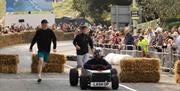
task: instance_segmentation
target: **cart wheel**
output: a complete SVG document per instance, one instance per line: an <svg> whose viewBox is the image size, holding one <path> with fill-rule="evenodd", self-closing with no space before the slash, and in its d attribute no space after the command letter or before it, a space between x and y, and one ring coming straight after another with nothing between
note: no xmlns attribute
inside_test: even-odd
<svg viewBox="0 0 180 91"><path fill-rule="evenodd" d="M70 71L69 78L71 87L72 86L77 86L78 82L79 74L78 75L78 70L74 68L75 69L71 69Z"/></svg>
<svg viewBox="0 0 180 91"><path fill-rule="evenodd" d="M82 90L86 90L88 86L87 77L85 76L80 76L80 87Z"/></svg>
<svg viewBox="0 0 180 91"><path fill-rule="evenodd" d="M117 75L117 73L118 73L116 69L112 68L114 69L111 69L111 74L113 75Z"/></svg>
<svg viewBox="0 0 180 91"><path fill-rule="evenodd" d="M117 90L119 87L119 80L117 75L113 75L115 76L112 76L112 88L113 90Z"/></svg>

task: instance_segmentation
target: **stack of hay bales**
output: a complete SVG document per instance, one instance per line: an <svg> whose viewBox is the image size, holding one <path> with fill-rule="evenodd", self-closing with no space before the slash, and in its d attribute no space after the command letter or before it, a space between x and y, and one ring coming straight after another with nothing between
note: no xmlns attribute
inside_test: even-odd
<svg viewBox="0 0 180 91"><path fill-rule="evenodd" d="M12 45L19 44L23 43L23 37L22 39L23 33L15 33L13 34L1 35L0 38L0 47L3 47Z"/></svg>
<svg viewBox="0 0 180 91"><path fill-rule="evenodd" d="M1 35L0 38L0 48L3 47L4 47L4 36Z"/></svg>
<svg viewBox="0 0 180 91"><path fill-rule="evenodd" d="M72 32L68 32L70 33L64 33L63 41L64 40L72 40L74 37L74 33Z"/></svg>
<svg viewBox="0 0 180 91"><path fill-rule="evenodd" d="M160 67L160 61L159 59L151 58L130 58L132 59L127 59L120 62L120 70L121 68L120 75L120 81L123 82L159 82L160 78L160 71L159 73Z"/></svg>
<svg viewBox="0 0 180 91"><path fill-rule="evenodd" d="M63 40L64 36L64 33L63 32L55 31L55 34L58 41L59 41Z"/></svg>
<svg viewBox="0 0 180 91"><path fill-rule="evenodd" d="M30 43L32 40L36 32L37 31L26 31L28 32L23 32L22 34L22 38L24 43Z"/></svg>
<svg viewBox="0 0 180 91"><path fill-rule="evenodd" d="M9 55L5 54L7 55L1 54L0 55L0 73L17 73L18 71L19 57L18 55Z"/></svg>
<svg viewBox="0 0 180 91"><path fill-rule="evenodd" d="M43 70L43 72L49 73L50 72L55 72L60 73L64 72L64 64L65 64L67 60L65 55L57 54L50 54L49 59L49 60L46 66ZM33 73L37 73L38 71L38 59L37 55L32 55L32 59L31 72Z"/></svg>
<svg viewBox="0 0 180 91"><path fill-rule="evenodd" d="M175 65L175 78L177 83L180 83L180 60L178 60Z"/></svg>
<svg viewBox="0 0 180 91"><path fill-rule="evenodd" d="M30 30L32 31L21 32L23 33L17 33L4 35L0 35L0 48L3 47L11 45L26 43L30 43L32 40L36 32L35 30ZM60 31L55 31L55 35L56 35L58 41L63 40L72 40L74 37L74 33L72 32L68 33L58 32Z"/></svg>
<svg viewBox="0 0 180 91"><path fill-rule="evenodd" d="M12 45L19 44L23 43L22 38L22 33L17 33L13 34L7 35L6 39L7 38L6 40L8 40L8 45Z"/></svg>

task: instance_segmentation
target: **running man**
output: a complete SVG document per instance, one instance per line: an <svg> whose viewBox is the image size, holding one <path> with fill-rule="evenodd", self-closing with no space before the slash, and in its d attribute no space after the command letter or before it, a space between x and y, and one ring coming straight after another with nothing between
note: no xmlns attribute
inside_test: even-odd
<svg viewBox="0 0 180 91"><path fill-rule="evenodd" d="M38 55L39 60L38 65L38 78L37 82L40 83L42 81L41 74L43 69L48 61L49 55L51 48L51 43L53 40L53 52L56 52L56 37L53 31L54 30L49 29L48 26L48 21L46 20L42 20L41 23L41 28L37 30L35 35L31 43L30 48L30 52L34 51L33 50L33 47L36 42L37 42L38 52L37 57Z"/></svg>
<svg viewBox="0 0 180 91"><path fill-rule="evenodd" d="M80 30L81 33L76 36L73 41L74 46L76 47L77 55L77 68L82 68L85 63L89 60L89 56L88 53L89 51L88 44L93 52L94 51L93 46L93 42L91 38L87 35L88 31L88 27L86 26L82 26L81 25Z"/></svg>

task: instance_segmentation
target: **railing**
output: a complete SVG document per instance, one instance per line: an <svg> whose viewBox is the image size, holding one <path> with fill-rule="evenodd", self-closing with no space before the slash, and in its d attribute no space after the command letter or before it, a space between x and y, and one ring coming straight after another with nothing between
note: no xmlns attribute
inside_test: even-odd
<svg viewBox="0 0 180 91"><path fill-rule="evenodd" d="M164 51L166 49L162 49L163 51L161 52L157 52L157 48L153 47L154 46L149 46L149 50L147 54L150 56L148 57L159 58L161 60L160 65L161 63L161 68L162 70L166 70L172 73L173 71L175 62L180 59L180 54L177 54L174 50L173 51L171 47L167 48L168 49L170 50L168 51ZM107 55L109 53L124 54L130 55L134 57L142 57L142 51L138 50L138 48L136 46L132 45L125 45L127 46L123 45L122 46L114 45L103 44L99 45L94 45L97 47L101 47L103 49L104 55ZM116 47L117 46L119 47Z"/></svg>
<svg viewBox="0 0 180 91"><path fill-rule="evenodd" d="M137 29L146 29L150 27L154 28L159 26L157 25L160 23L160 19L155 19L157 20L153 20L148 22L142 23L137 25Z"/></svg>

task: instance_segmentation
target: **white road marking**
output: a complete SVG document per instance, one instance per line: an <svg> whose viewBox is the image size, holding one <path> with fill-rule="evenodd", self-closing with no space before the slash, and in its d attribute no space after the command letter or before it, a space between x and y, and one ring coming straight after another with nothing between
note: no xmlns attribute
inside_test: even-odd
<svg viewBox="0 0 180 91"><path fill-rule="evenodd" d="M120 87L123 87L129 90L130 91L138 91L125 85L119 84Z"/></svg>
<svg viewBox="0 0 180 91"><path fill-rule="evenodd" d="M34 78L30 78L18 79L14 79L9 78L5 79L0 79L0 81L7 80L11 80L18 81L16 80L29 81L33 81L38 79ZM47 80L52 81L56 80L57 81L69 81L69 79L59 78L42 78L42 80Z"/></svg>
<svg viewBox="0 0 180 91"><path fill-rule="evenodd" d="M119 86L129 90L130 91L138 91L125 85L119 84ZM67 64L65 64L65 66L71 69L71 68L75 68Z"/></svg>
<svg viewBox="0 0 180 91"><path fill-rule="evenodd" d="M75 68L69 65L65 64L63 65L71 69L73 68Z"/></svg>

